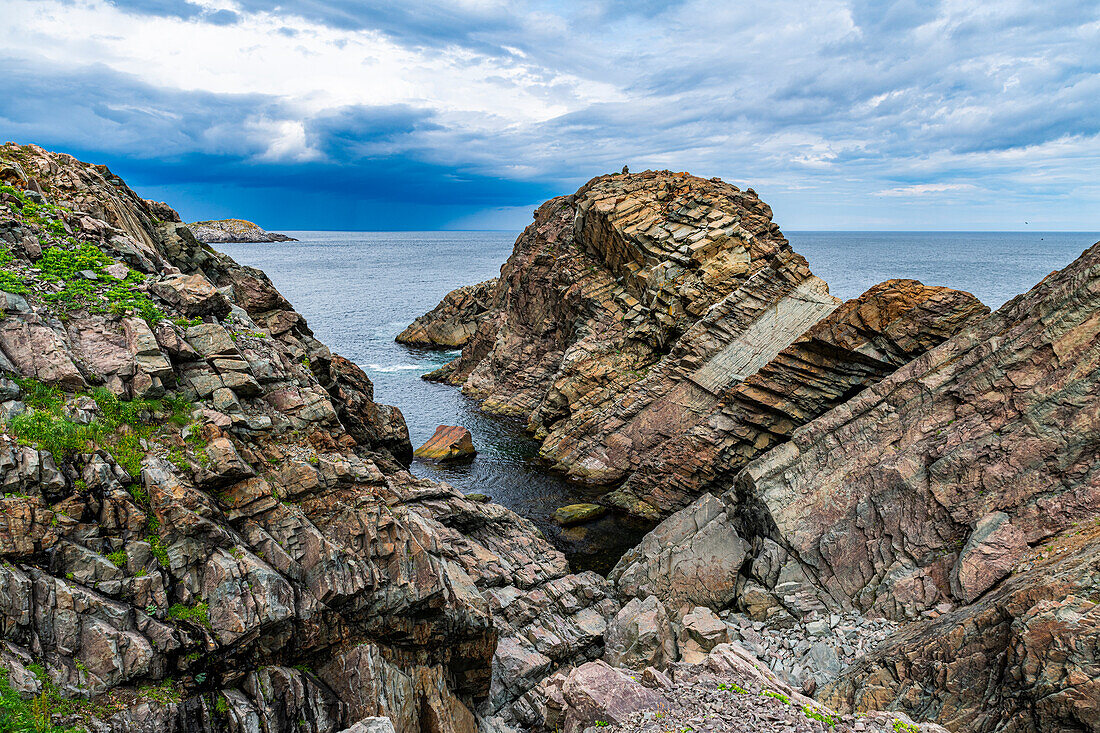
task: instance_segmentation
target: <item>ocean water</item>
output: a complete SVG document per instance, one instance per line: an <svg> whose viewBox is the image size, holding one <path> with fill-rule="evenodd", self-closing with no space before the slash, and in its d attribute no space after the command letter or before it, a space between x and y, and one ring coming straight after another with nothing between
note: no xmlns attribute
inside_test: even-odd
<svg viewBox="0 0 1100 733"><path fill-rule="evenodd" d="M549 519L557 506L593 498L598 493L549 473L537 462L537 443L526 435L519 421L487 415L455 388L423 381L420 376L453 358L458 353L409 348L395 343L393 338L416 317L431 309L449 290L496 276L511 251L517 232L318 232L287 232L300 242L256 244L222 244L216 246L242 263L263 269L309 324L316 336L333 350L360 365L374 382L376 400L402 409L414 447L426 441L440 424L462 424L472 431L478 455L470 461L446 466L414 461L413 474L445 480L465 492L481 492L534 521L554 543L569 556L574 568L606 572L623 551L637 542L647 525L611 516L586 526L562 530ZM851 232L787 232L793 247L807 258L813 271L830 284L831 293L845 300L886 279L904 277L970 291L994 309L1070 262L1100 237L1098 233Z"/></svg>

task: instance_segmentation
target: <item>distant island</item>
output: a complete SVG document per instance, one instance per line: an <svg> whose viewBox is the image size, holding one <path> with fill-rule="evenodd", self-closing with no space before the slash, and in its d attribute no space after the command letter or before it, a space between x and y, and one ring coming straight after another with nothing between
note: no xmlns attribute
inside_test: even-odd
<svg viewBox="0 0 1100 733"><path fill-rule="evenodd" d="M281 234L267 231L251 221L236 219L224 219L195 222L188 225L196 238L200 241L206 243L243 243L299 241L291 237Z"/></svg>

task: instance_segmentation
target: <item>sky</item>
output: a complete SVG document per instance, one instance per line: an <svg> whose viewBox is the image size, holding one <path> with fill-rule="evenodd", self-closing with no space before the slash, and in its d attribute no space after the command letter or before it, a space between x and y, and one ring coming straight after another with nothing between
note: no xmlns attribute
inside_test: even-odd
<svg viewBox="0 0 1100 733"><path fill-rule="evenodd" d="M520 229L539 203L620 167L682 170L756 188L784 230L1100 230L1100 0L900 0L772 0L768 2L617 0L542 2L535 0L288 0L276 4L252 0L0 0L0 139L40 145L108 166L145 197L168 201L187 220L244 217L271 229Z"/></svg>

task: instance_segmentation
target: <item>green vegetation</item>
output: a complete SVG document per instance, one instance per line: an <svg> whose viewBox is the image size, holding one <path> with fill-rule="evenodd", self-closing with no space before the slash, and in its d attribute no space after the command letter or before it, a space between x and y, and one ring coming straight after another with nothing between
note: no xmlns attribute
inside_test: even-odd
<svg viewBox="0 0 1100 733"><path fill-rule="evenodd" d="M120 568L125 569L128 561L128 555L124 549L120 549L107 555L107 559L111 561L115 566Z"/></svg>
<svg viewBox="0 0 1100 733"><path fill-rule="evenodd" d="M26 294L28 291L26 285L21 277L8 269L0 269L0 290L11 293L18 294ZM7 246L0 246L0 268L7 268L14 260L13 256Z"/></svg>
<svg viewBox="0 0 1100 733"><path fill-rule="evenodd" d="M163 568L168 568L170 564L168 554L159 536L155 534L150 534L146 540L150 545L151 552L157 560L159 565ZM151 525L155 519L150 521ZM155 530L155 527L150 528Z"/></svg>
<svg viewBox="0 0 1100 733"><path fill-rule="evenodd" d="M832 728L836 726L839 721L836 717L822 711L813 708L808 705L803 705L802 710L806 717L824 723L827 727Z"/></svg>
<svg viewBox="0 0 1100 733"><path fill-rule="evenodd" d="M144 275L131 269L125 278L118 280L106 273L106 267L115 262L94 244L82 243L70 249L54 246L47 249L37 263L45 281L63 284L61 291L44 295L42 300L60 305L66 312L86 308L93 312L121 315L135 313L152 325L164 319L164 313L152 303L147 295L135 287L144 281ZM87 278L86 273L93 275L94 279Z"/></svg>
<svg viewBox="0 0 1100 733"><path fill-rule="evenodd" d="M920 730L918 726L907 723L899 719L895 719L892 724L892 730L896 733L920 733Z"/></svg>
<svg viewBox="0 0 1100 733"><path fill-rule="evenodd" d="M718 689L734 692L740 694L748 694L749 691L735 683L718 683Z"/></svg>
<svg viewBox="0 0 1100 733"><path fill-rule="evenodd" d="M186 621L202 626L208 629L212 627L211 626L208 615L208 604L205 602L198 602L194 606L190 607L178 603L171 606L168 611L168 617L173 620Z"/></svg>
<svg viewBox="0 0 1100 733"><path fill-rule="evenodd" d="M790 700L789 697L781 693L770 690L764 690L761 694L761 696L774 698L780 701L785 704L790 704Z"/></svg>
<svg viewBox="0 0 1100 733"><path fill-rule="evenodd" d="M0 670L0 733L75 733L76 729L59 727L52 723L53 714L68 714L73 712L73 703L60 698L55 688L46 676L43 668L39 665L31 665L31 669L35 672L42 684L43 692L28 701L24 699L10 684L7 670Z"/></svg>
<svg viewBox="0 0 1100 733"><path fill-rule="evenodd" d="M140 474L142 461L147 452L146 441L162 430L162 422L185 425L190 418L192 404L180 395L160 399L146 399L122 400L105 388L95 388L89 393L74 396L90 396L99 408L93 420L87 424L77 423L63 413L64 398L59 390L31 379L16 379L24 393L24 401L30 409L12 419L11 429L21 443L51 452L58 460L75 453L88 452L94 445L109 451L121 467L133 476ZM148 502L132 492L136 501L143 506Z"/></svg>

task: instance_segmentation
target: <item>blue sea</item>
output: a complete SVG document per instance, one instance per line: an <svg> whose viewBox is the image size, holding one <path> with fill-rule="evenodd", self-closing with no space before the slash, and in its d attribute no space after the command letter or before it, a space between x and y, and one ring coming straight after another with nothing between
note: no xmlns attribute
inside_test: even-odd
<svg viewBox="0 0 1100 733"><path fill-rule="evenodd" d="M543 469L536 460L537 444L524 433L520 422L487 415L457 389L420 380L420 376L453 358L458 353L414 349L395 344L394 337L416 317L431 309L449 290L497 276L519 232L351 232L287 231L300 242L216 245L239 262L263 269L309 324L316 336L333 350L360 365L374 382L376 401L398 406L405 415L414 447L426 441L440 424L464 425L472 431L479 454L469 463L447 466L414 462L414 474L445 480L464 492L481 492L534 521L570 558L575 568L604 571L647 529L644 525L611 517L583 527L561 530L549 520L556 507L594 497L591 489L569 483ZM807 258L814 273L828 282L832 293L843 300L856 297L873 285L889 278L914 278L930 285L943 285L969 291L994 309L1072 261L1100 237L1098 233L968 232L787 232L793 248Z"/></svg>

